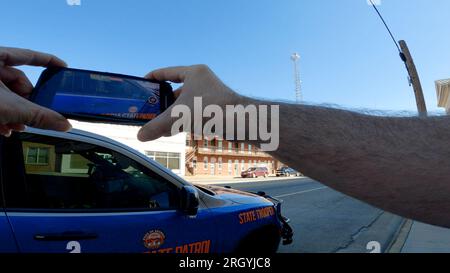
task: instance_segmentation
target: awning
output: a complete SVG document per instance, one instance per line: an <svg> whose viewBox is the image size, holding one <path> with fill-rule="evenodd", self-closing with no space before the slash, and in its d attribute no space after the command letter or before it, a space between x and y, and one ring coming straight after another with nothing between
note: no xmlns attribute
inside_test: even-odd
<svg viewBox="0 0 450 273"><path fill-rule="evenodd" d="M438 105L439 107L443 107L448 109L450 107L450 103L449 99L450 99L449 95L450 91L450 79L446 79L444 80L438 80L435 82L438 101Z"/></svg>

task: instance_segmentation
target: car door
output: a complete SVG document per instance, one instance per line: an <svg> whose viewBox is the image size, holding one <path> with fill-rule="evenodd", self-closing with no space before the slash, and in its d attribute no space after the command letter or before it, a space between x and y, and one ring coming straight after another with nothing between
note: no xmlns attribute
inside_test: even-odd
<svg viewBox="0 0 450 273"><path fill-rule="evenodd" d="M3 192L3 181L0 175L0 243L1 241L0 248L0 253L12 253L17 252L17 246L15 242L13 233L11 227L9 223L4 209ZM2 170L1 168L1 164L3 156L3 141L4 137L0 135L0 174Z"/></svg>
<svg viewBox="0 0 450 273"><path fill-rule="evenodd" d="M175 252L188 252L192 253L215 252L215 229L208 217L208 209L200 208L196 217L189 217L180 211L179 187L161 176L154 170L138 162L124 150L109 145L103 146L84 138L80 141L71 139L73 135L64 133L59 137L52 137L40 134L20 133L7 140L7 152L9 159L3 162L4 171L6 212L15 234L21 252Z"/></svg>

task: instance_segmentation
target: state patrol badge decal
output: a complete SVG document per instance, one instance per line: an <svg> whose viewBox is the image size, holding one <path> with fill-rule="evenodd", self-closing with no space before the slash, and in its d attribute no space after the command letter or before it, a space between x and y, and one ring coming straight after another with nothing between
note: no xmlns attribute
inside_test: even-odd
<svg viewBox="0 0 450 273"><path fill-rule="evenodd" d="M152 105L153 105L157 104L158 100L156 97L152 97L148 98L148 103Z"/></svg>
<svg viewBox="0 0 450 273"><path fill-rule="evenodd" d="M157 249L161 247L164 244L165 240L165 234L160 230L153 230L147 233L146 233L143 239L144 246L148 249Z"/></svg>

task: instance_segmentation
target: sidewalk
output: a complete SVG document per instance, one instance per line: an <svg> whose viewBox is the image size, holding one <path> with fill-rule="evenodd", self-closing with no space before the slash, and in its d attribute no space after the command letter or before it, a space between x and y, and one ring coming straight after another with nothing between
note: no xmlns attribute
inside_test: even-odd
<svg viewBox="0 0 450 273"><path fill-rule="evenodd" d="M418 222L414 221L401 251L403 253L450 253L450 229L442 228L425 224Z"/></svg>
<svg viewBox="0 0 450 273"><path fill-rule="evenodd" d="M218 184L216 185L225 184L245 183L260 182L271 182L279 180L286 180L305 179L305 177L282 177L270 176L266 178L260 177L262 178L248 178L234 177L212 176L185 176L184 179L192 183L197 184Z"/></svg>

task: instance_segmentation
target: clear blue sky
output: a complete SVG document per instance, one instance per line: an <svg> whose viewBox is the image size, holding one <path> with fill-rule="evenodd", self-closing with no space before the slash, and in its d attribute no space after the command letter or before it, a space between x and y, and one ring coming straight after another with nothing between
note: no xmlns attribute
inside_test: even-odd
<svg viewBox="0 0 450 273"><path fill-rule="evenodd" d="M166 0L162 1L136 0L129 1L109 0L81 0L81 6L68 6L65 0L0 0L0 44L6 46L24 47L54 53L65 60L73 67L137 75L142 75L155 68L174 65L207 64L231 87L244 94L272 99L295 100L292 65L289 55L296 51L302 55L301 65L304 97L307 102L336 104L348 107L395 110L416 110L412 89L407 85L407 74L395 48L367 0L296 0L286 1L264 0ZM407 39L421 75L428 107L433 111L437 111L434 79L450 78L450 23L448 16L450 0L382 0L380 8L398 39ZM34 83L41 70L25 68Z"/></svg>

